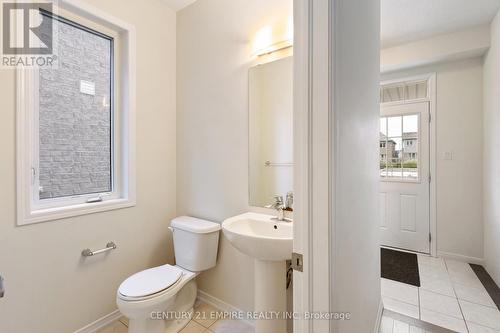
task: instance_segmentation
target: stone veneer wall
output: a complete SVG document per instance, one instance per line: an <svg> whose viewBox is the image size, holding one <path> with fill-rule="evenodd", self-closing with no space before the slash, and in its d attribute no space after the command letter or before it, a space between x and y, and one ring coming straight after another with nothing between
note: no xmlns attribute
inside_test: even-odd
<svg viewBox="0 0 500 333"><path fill-rule="evenodd" d="M39 94L40 98L39 119L39 163L40 199L110 191L111 187L111 147L110 142L111 132L110 87L111 68L110 61L112 42L105 38L70 25L54 20L55 37L58 43L57 53L58 59L58 69L40 69ZM95 82L95 95L90 95L80 92L80 80Z"/></svg>

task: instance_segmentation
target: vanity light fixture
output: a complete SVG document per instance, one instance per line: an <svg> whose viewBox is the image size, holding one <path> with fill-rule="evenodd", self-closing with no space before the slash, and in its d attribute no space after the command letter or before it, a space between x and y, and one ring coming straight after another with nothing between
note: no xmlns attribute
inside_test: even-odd
<svg viewBox="0 0 500 333"><path fill-rule="evenodd" d="M290 16L286 24L278 24L273 26L269 25L264 27L257 31L253 40L252 55L257 56L262 56L288 48L293 47L293 20Z"/></svg>

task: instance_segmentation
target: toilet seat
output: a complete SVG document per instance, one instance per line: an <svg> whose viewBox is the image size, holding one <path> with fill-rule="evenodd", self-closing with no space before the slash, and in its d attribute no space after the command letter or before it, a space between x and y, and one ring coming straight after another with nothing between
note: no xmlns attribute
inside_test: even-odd
<svg viewBox="0 0 500 333"><path fill-rule="evenodd" d="M158 294L167 290L178 282L183 275L183 271L180 268L166 264L162 266L151 268L137 273L131 276L120 285L118 292L122 298L130 300L141 300L153 297Z"/></svg>

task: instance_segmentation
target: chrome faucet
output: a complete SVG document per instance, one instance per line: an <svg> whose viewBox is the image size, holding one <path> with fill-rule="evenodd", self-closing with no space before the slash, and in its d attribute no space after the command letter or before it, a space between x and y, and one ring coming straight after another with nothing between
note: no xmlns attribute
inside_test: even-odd
<svg viewBox="0 0 500 333"><path fill-rule="evenodd" d="M286 206L283 200L283 196L279 195L275 195L274 198L274 203L271 205L265 207L267 208L271 208L276 210L277 212L277 216L273 219L281 222L285 221L287 222L291 222L291 220L287 218L284 217L284 212L287 207Z"/></svg>
<svg viewBox="0 0 500 333"><path fill-rule="evenodd" d="M286 196L285 205L285 209L289 211L293 211L293 202L294 196L292 191L289 191Z"/></svg>

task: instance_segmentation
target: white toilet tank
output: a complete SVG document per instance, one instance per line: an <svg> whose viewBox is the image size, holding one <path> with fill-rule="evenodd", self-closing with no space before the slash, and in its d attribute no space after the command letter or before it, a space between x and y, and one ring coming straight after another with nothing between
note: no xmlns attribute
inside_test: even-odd
<svg viewBox="0 0 500 333"><path fill-rule="evenodd" d="M173 236L174 247L175 253L176 265L193 272L200 272L214 267L216 263L218 248L219 233L221 228L221 224L187 216L181 216L172 220L171 225Z"/></svg>

